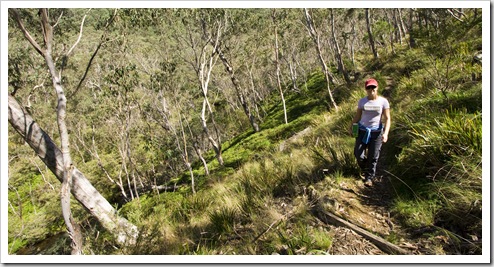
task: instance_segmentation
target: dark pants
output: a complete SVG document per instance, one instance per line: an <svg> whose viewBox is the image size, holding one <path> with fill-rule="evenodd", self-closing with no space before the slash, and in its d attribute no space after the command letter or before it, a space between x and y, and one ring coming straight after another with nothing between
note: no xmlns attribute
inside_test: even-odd
<svg viewBox="0 0 494 267"><path fill-rule="evenodd" d="M357 160L357 162L365 177L365 179L374 179L376 172L377 164L379 157L382 144L382 131L371 132L371 135L368 144L364 144L362 141L363 136L365 135L365 131L359 130L354 149L354 154Z"/></svg>

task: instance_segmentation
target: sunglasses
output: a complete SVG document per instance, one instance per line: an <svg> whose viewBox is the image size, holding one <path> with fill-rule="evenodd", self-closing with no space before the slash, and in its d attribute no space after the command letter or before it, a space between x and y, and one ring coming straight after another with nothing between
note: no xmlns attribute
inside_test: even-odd
<svg viewBox="0 0 494 267"><path fill-rule="evenodd" d="M377 88L376 86L368 86L364 89L369 90L371 90Z"/></svg>

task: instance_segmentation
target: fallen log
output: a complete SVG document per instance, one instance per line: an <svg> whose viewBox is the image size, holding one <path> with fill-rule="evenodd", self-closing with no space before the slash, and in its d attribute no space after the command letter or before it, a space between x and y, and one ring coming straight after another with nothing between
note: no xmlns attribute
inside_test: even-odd
<svg viewBox="0 0 494 267"><path fill-rule="evenodd" d="M72 179L71 192L75 199L92 215L100 222L103 227L116 236L116 241L121 244L135 244L139 231L137 227L126 219L118 214L115 208L100 194L83 173L73 166L71 175ZM26 109L22 107L19 103L10 93L8 96L8 120L10 124L19 134L51 171L60 182L63 182L63 160L61 151L48 134L39 126Z"/></svg>
<svg viewBox="0 0 494 267"><path fill-rule="evenodd" d="M143 194L148 193L152 191L157 192L174 192L181 188L183 186L178 185L174 185L170 186L166 185L146 185L144 186L138 186L137 189L138 194ZM130 189L127 188L125 191L126 195L130 195Z"/></svg>
<svg viewBox="0 0 494 267"><path fill-rule="evenodd" d="M354 224L349 222L338 216L330 212L319 209L317 211L317 217L326 223L346 227L352 230L374 244L380 249L385 252L389 254L396 255L407 255L412 254L406 250L401 248L398 246L387 241L380 237L375 235L364 229Z"/></svg>

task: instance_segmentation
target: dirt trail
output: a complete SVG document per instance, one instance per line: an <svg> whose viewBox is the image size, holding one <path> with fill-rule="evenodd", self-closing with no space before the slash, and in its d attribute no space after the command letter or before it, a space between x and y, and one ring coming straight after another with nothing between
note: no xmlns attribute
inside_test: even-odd
<svg viewBox="0 0 494 267"><path fill-rule="evenodd" d="M390 210L393 199L395 193L391 183L392 177L385 172L386 164L382 159L378 164L378 173L372 187L368 187L364 186L363 181L356 177L354 181L345 181L337 184L337 188L326 201L331 203L331 205L327 204L327 210L355 225L360 227L406 250L411 254L444 254L442 250L437 248L447 244L448 241L439 239L434 240L419 238L415 238L400 227L399 221L394 218ZM341 227L331 226L334 232L334 243L330 251L331 254L352 255L361 255L370 254L374 255L387 254L363 237L351 230L345 227ZM381 94L385 97L389 98L395 87L395 82L392 77L385 76L386 85L381 85Z"/></svg>
<svg viewBox="0 0 494 267"><path fill-rule="evenodd" d="M339 184L340 193L338 197L342 203L341 212L338 212L340 216L348 221L389 241L394 243L403 248L409 250L409 254L418 254L418 246L410 243L403 239L399 240L393 240L405 235L397 223L391 216L390 209L393 193L387 176L383 176L382 170L385 166L384 162L380 161L378 165L378 175L375 180L372 187L365 187L358 177L355 181L347 182L343 182ZM350 230L344 229L337 232L352 232L352 243L359 244L365 244L360 251L353 248L345 249L348 246L342 246L333 252L340 254L387 254L361 236ZM381 85L381 95L388 98L394 89L395 83L391 77L387 76L385 78L386 85ZM335 235L337 239L337 245L342 241ZM345 239L349 234L345 234Z"/></svg>
<svg viewBox="0 0 494 267"><path fill-rule="evenodd" d="M374 184L371 188L364 186L362 181L356 179L355 181L344 181L339 183L336 189L332 191L331 196L322 196L320 200L324 209L338 216L352 224L364 229L371 233L388 241L407 251L407 254L435 254L430 243L430 242L418 239L414 240L400 226L398 221L393 218L389 210L392 197L390 190L389 181L384 177L377 177ZM337 226L328 224L334 234L334 241L329 253L341 255L382 255L389 254L380 249L374 243L346 227Z"/></svg>

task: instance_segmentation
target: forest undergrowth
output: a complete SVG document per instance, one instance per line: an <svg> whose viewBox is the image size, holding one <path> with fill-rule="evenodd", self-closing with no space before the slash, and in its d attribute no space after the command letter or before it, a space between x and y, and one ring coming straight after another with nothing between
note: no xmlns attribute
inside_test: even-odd
<svg viewBox="0 0 494 267"><path fill-rule="evenodd" d="M288 97L290 120L288 124L270 125L270 120L281 117L282 111L279 106L271 111L259 133L249 132L224 144L225 166L211 165L209 178L201 167L194 170L199 186L196 194L191 193L186 173L169 183L184 185L175 192L148 193L122 207L118 212L140 227L141 236L137 244L127 247L115 248L111 237L104 235L86 243L87 254L258 254L384 254L380 250L358 235L354 236L347 250L342 249L338 235L343 229L323 223L314 214L314 208L322 203L324 208L369 231L409 250L411 254L474 254L481 253L481 185L481 82L458 93L452 93L450 99L442 99L442 95L429 95L412 103L400 103L393 99L411 89L405 87L407 78L398 76L402 70L390 68L387 72L372 72L383 85L390 75L398 85L391 89L393 124L389 142L384 145L378 180L371 189L363 186L353 154L354 139L345 132L357 100L362 97L361 80L356 81L350 89L352 93L345 101L340 101L339 111L323 111L328 107L315 96L325 93L310 86L325 82L320 75L313 75L304 94L292 94ZM442 108L451 99L466 106ZM88 236L100 235L97 227L86 232Z"/></svg>
<svg viewBox="0 0 494 267"><path fill-rule="evenodd" d="M447 38L459 40L457 45L439 49L436 43L423 41L440 36L416 36L419 47L411 49L405 45L395 47L375 60L371 54L359 54L358 62L371 62L357 66L350 82L334 88L334 97L339 109L333 108L327 97L326 82L322 72L315 70L303 81L297 81L299 90L286 91L287 123L279 94L271 93L264 107L265 115L259 125L261 131L245 130L222 144L223 167L219 164L213 151L204 151L208 172L200 161L192 162L192 170L179 172L162 183L172 190L147 190L129 202L114 202L119 214L137 226L140 234L135 245L116 246L115 238L80 207L74 209L75 216L81 220L85 238L83 254L108 255L319 255L387 254L367 239L346 228L323 222L317 215L318 210L328 211L413 254L427 255L482 254L482 78L478 76L480 67L470 60L482 39L473 33L459 38L464 32L454 32ZM388 142L384 144L378 170L379 177L372 188L364 187L353 153L354 139L347 132L358 100L365 95L363 84L368 77L376 78L380 85L380 93L390 99L392 124ZM10 252L18 254L70 254L69 247L70 240L64 232L63 221L52 219L59 222L41 232L33 230L30 241L22 240L21 235L9 237ZM26 220L43 220L54 214L33 210L43 216ZM40 182L46 177L33 174L32 183ZM28 172L22 168L36 168L17 165L11 171ZM48 194L38 201L53 205ZM17 199L19 192L9 191L9 199ZM105 160L118 162L107 154ZM245 117L236 123L248 124ZM438 80L445 81L446 87L437 84ZM194 178L194 188L192 188L191 172Z"/></svg>

